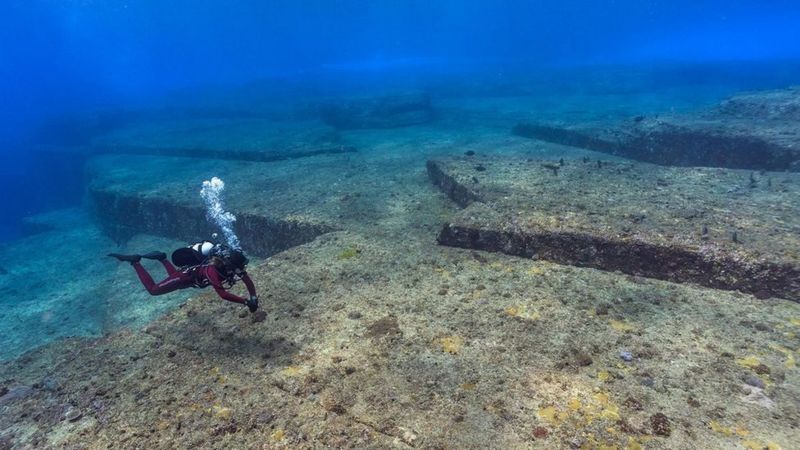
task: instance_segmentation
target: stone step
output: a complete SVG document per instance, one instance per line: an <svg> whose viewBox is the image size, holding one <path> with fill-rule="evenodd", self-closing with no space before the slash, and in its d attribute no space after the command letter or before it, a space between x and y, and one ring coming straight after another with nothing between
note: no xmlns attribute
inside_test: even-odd
<svg viewBox="0 0 800 450"><path fill-rule="evenodd" d="M85 150L90 154L102 154L106 153L150 155L267 162L329 154L351 153L356 151L355 147L345 142L335 130L317 121L304 121L289 123L263 119L192 119L188 120L176 120L144 121L133 123L96 138Z"/></svg>
<svg viewBox="0 0 800 450"><path fill-rule="evenodd" d="M664 165L722 167L744 169L781 171L800 171L800 134L797 130L800 123L800 90L790 90L761 92L732 97L715 108L688 114L648 117L640 116L624 122L600 122L569 124L557 123L520 123L513 128L513 134L559 144L580 147L646 162Z"/></svg>
<svg viewBox="0 0 800 450"><path fill-rule="evenodd" d="M221 231L206 218L206 209L199 194L203 181L217 175L227 182L224 194L225 208L237 216L234 229L246 251L257 256L266 257L312 240L316 237L337 228L337 217L323 208L310 206L321 202L319 192L302 183L296 188L291 188L291 180L310 171L307 164L273 163L268 164L239 161L221 161L187 158L118 155L102 155L89 160L87 170L90 179L89 194L96 214L109 234L121 240L137 233L148 233L192 242L210 238L211 234Z"/></svg>
<svg viewBox="0 0 800 450"><path fill-rule="evenodd" d="M590 161L586 159L559 161L486 156L449 158L428 161L427 167L430 178L455 202L466 207L443 227L438 238L440 244L543 259L565 264L614 271L677 282L689 282L713 288L739 290L761 298L780 297L800 302L800 173L766 173L755 175L748 171L702 168L672 168L639 163Z"/></svg>

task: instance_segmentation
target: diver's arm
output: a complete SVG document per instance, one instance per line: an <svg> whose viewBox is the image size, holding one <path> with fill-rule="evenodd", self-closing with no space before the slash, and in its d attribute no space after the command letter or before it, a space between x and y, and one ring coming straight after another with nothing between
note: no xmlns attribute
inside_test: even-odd
<svg viewBox="0 0 800 450"><path fill-rule="evenodd" d="M246 303L246 299L229 292L222 287L222 282L219 274L217 270L213 267L209 266L206 270L206 274L209 281L211 285L219 296L220 297L225 300L237 303L244 304Z"/></svg>
<svg viewBox="0 0 800 450"><path fill-rule="evenodd" d="M257 297L256 290L254 284L252 280L246 272L240 277L246 286L248 292L251 297Z"/></svg>

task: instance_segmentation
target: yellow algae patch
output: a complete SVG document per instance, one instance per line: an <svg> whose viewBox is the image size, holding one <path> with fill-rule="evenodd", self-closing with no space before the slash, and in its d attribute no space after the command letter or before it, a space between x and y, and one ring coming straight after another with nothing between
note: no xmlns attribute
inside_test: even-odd
<svg viewBox="0 0 800 450"><path fill-rule="evenodd" d="M451 273L447 270L443 268L437 267L433 269L435 270L434 271L439 274L443 277L448 278L451 276Z"/></svg>
<svg viewBox="0 0 800 450"><path fill-rule="evenodd" d="M271 435L271 439L274 441L280 441L284 439L285 437L285 433L283 429L276 429Z"/></svg>
<svg viewBox="0 0 800 450"><path fill-rule="evenodd" d="M217 382L223 383L227 381L227 376L221 373L221 371L219 367L214 367L208 371L209 375L215 377Z"/></svg>
<svg viewBox="0 0 800 450"><path fill-rule="evenodd" d="M635 438L631 437L629 437L627 443L625 447L625 450L642 450L642 446L640 442L638 442Z"/></svg>
<svg viewBox="0 0 800 450"><path fill-rule="evenodd" d="M296 366L288 366L286 367L280 371L281 375L289 377L293 377L298 376L300 375L302 370L300 367Z"/></svg>
<svg viewBox="0 0 800 450"><path fill-rule="evenodd" d="M753 356L749 356L741 359L736 359L736 363L741 366L748 368L753 369L761 365L761 361L757 357Z"/></svg>
<svg viewBox="0 0 800 450"><path fill-rule="evenodd" d="M789 321L792 325L799 326L800 326L800 318L791 318Z"/></svg>
<svg viewBox="0 0 800 450"><path fill-rule="evenodd" d="M609 404L610 403L610 399L608 393L599 392L595 394L594 393L593 397L600 405L605 406Z"/></svg>
<svg viewBox="0 0 800 450"><path fill-rule="evenodd" d="M565 412L560 412L553 406L547 406L549 407L539 408L537 412L537 417L541 420L547 422L552 425L557 425L567 419L569 415Z"/></svg>
<svg viewBox="0 0 800 450"><path fill-rule="evenodd" d="M786 360L784 364L786 368L792 368L796 367L796 361L792 350L788 348L772 343L768 345L774 350L778 351L782 353L786 356Z"/></svg>
<svg viewBox="0 0 800 450"><path fill-rule="evenodd" d="M224 420L225 421L230 420L232 416L232 412L231 408L226 407L222 407L218 405L214 405L211 410L214 417L220 420Z"/></svg>
<svg viewBox="0 0 800 450"><path fill-rule="evenodd" d="M523 305L513 305L505 308L505 313L513 317L517 317L528 320L537 320L541 318L539 311L528 312L526 307Z"/></svg>
<svg viewBox="0 0 800 450"><path fill-rule="evenodd" d="M579 410L581 407L581 403L579 399L575 397L574 397L569 401L568 406L570 410L575 411Z"/></svg>
<svg viewBox="0 0 800 450"><path fill-rule="evenodd" d="M449 336L443 337L439 339L439 343L444 351L451 354L458 354L462 348L464 343L463 337L453 335L455 336Z"/></svg>
<svg viewBox="0 0 800 450"><path fill-rule="evenodd" d="M597 374L597 378L601 381L605 382L609 380L610 376L609 372L607 371L599 371Z"/></svg>
<svg viewBox="0 0 800 450"><path fill-rule="evenodd" d="M477 386L473 383L465 382L458 386L462 389L467 391L471 391L475 389L476 387Z"/></svg>
<svg viewBox="0 0 800 450"><path fill-rule="evenodd" d="M752 450L761 450L765 449L772 450L782 450L782 447L778 444L772 441L769 441L765 444L761 442L753 440L745 440L740 443L747 449Z"/></svg>
<svg viewBox="0 0 800 450"><path fill-rule="evenodd" d="M340 260L345 260L355 258L360 252L359 248L354 247L350 247L341 251L337 257Z"/></svg>
<svg viewBox="0 0 800 450"><path fill-rule="evenodd" d="M614 404L610 404L601 411L600 416L606 419L617 421L620 419L618 406Z"/></svg>
<svg viewBox="0 0 800 450"><path fill-rule="evenodd" d="M614 319L611 319L609 322L610 325L614 330L622 332L632 332L636 330L636 327L632 324L628 322Z"/></svg>
<svg viewBox="0 0 800 450"><path fill-rule="evenodd" d="M729 427L723 425L716 421L711 420L708 424L709 428L716 433L720 433L727 436L730 436L734 434L734 431Z"/></svg>
<svg viewBox="0 0 800 450"><path fill-rule="evenodd" d="M734 428L733 426L733 432L737 435L741 437L745 437L749 436L750 432L746 429L743 427L739 426L735 426Z"/></svg>
<svg viewBox="0 0 800 450"><path fill-rule="evenodd" d="M545 274L545 273L544 269L538 266L533 266L527 271L525 272L529 275L533 276L537 276Z"/></svg>

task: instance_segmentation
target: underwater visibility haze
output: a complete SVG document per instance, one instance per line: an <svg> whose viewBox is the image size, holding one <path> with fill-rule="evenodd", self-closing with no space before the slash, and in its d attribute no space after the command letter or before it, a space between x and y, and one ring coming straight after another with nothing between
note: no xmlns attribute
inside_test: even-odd
<svg viewBox="0 0 800 450"><path fill-rule="evenodd" d="M800 27L800 3L785 0L419 1L6 0L0 8L0 171L4 191L0 235L0 449L217 448L338 448L793 449L800 440Z"/></svg>

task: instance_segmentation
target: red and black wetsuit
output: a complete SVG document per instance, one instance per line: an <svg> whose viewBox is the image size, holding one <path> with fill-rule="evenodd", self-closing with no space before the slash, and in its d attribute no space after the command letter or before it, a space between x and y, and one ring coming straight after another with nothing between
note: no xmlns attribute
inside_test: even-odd
<svg viewBox="0 0 800 450"><path fill-rule="evenodd" d="M132 263L140 280L151 295L162 295L180 289L192 287L204 287L209 285L213 287L218 295L225 300L242 304L246 304L246 299L229 292L223 287L224 278L213 265L199 265L180 271L167 259L161 260L169 276L159 283L155 283L153 279L144 267L138 262ZM255 286L247 273L243 273L241 277L251 297L256 295Z"/></svg>

